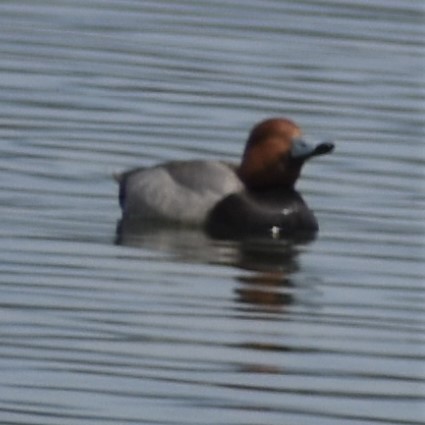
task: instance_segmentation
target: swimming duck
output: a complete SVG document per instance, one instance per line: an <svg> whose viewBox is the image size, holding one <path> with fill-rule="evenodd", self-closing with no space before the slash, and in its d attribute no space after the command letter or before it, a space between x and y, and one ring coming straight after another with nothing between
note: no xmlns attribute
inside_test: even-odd
<svg viewBox="0 0 425 425"><path fill-rule="evenodd" d="M294 188L304 163L311 158L332 152L334 144L330 142L322 142L315 145L308 144L302 137L301 129L292 121L284 118L272 118L259 123L250 132L241 161L239 165L216 160L210 161L205 160L173 161L146 168L137 168L115 176L120 186L119 199L124 219L174 223L189 225L203 226L211 235L225 238L250 234L261 234L276 237L288 236L298 233L315 233L318 229L317 220L300 195Z"/></svg>

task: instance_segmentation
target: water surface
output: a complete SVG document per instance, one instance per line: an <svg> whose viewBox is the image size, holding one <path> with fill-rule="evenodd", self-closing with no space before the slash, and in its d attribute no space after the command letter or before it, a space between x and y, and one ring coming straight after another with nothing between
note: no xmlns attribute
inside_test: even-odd
<svg viewBox="0 0 425 425"><path fill-rule="evenodd" d="M0 422L4 424L238 424L363 425L424 423L424 327L425 323L424 248L424 7L422 1L234 1L46 1L3 1L0 6L0 107L1 239L0 316ZM120 215L112 172L171 159L210 158L238 160L249 128L262 118L281 115L293 118L312 136L337 139L336 153L308 164L298 187L316 213L322 230L314 242L297 244L270 240L242 242L214 241L198 230L153 228L130 232L116 245L115 229Z"/></svg>

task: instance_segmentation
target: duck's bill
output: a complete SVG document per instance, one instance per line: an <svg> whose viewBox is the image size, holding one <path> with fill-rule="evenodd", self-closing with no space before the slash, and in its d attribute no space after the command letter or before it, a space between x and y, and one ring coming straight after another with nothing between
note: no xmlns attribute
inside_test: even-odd
<svg viewBox="0 0 425 425"><path fill-rule="evenodd" d="M298 139L293 141L293 145L291 151L291 158L299 160L305 160L310 158L316 156L324 155L330 153L334 150L334 143L330 141L325 141L318 143L311 143L306 141L302 139Z"/></svg>

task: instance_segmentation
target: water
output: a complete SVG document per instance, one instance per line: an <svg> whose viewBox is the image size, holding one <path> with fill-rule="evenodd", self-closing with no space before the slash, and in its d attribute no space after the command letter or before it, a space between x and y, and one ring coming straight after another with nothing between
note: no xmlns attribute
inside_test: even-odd
<svg viewBox="0 0 425 425"><path fill-rule="evenodd" d="M0 369L0 423L5 424L316 424L424 424L424 326L425 322L424 247L424 6L422 1L268 1L264 2L158 1L42 1L1 2L0 9L0 158L1 186ZM311 135L336 138L337 152L308 164L298 187L317 216L322 230L314 242L295 245L285 241L217 242L194 230L166 229L132 230L116 245L115 227L120 214L112 172L176 158L239 158L248 129L257 121L276 114L292 117Z"/></svg>

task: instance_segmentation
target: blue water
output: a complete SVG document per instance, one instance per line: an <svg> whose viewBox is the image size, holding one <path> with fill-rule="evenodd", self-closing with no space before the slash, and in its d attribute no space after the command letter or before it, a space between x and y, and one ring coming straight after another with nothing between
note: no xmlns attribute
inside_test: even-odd
<svg viewBox="0 0 425 425"><path fill-rule="evenodd" d="M80 424L185 424L414 425L425 423L424 400L425 251L424 136L424 3L420 1L267 1L259 2L42 0L0 3L0 153L1 263L0 286L0 423L17 425ZM309 135L336 139L336 152L307 165L298 187L318 218L321 229L316 241L303 244L265 240L246 243L214 241L196 229L132 229L117 245L115 231L120 214L112 172L173 159L216 158L238 161L249 129L263 118L283 115L296 120Z"/></svg>

